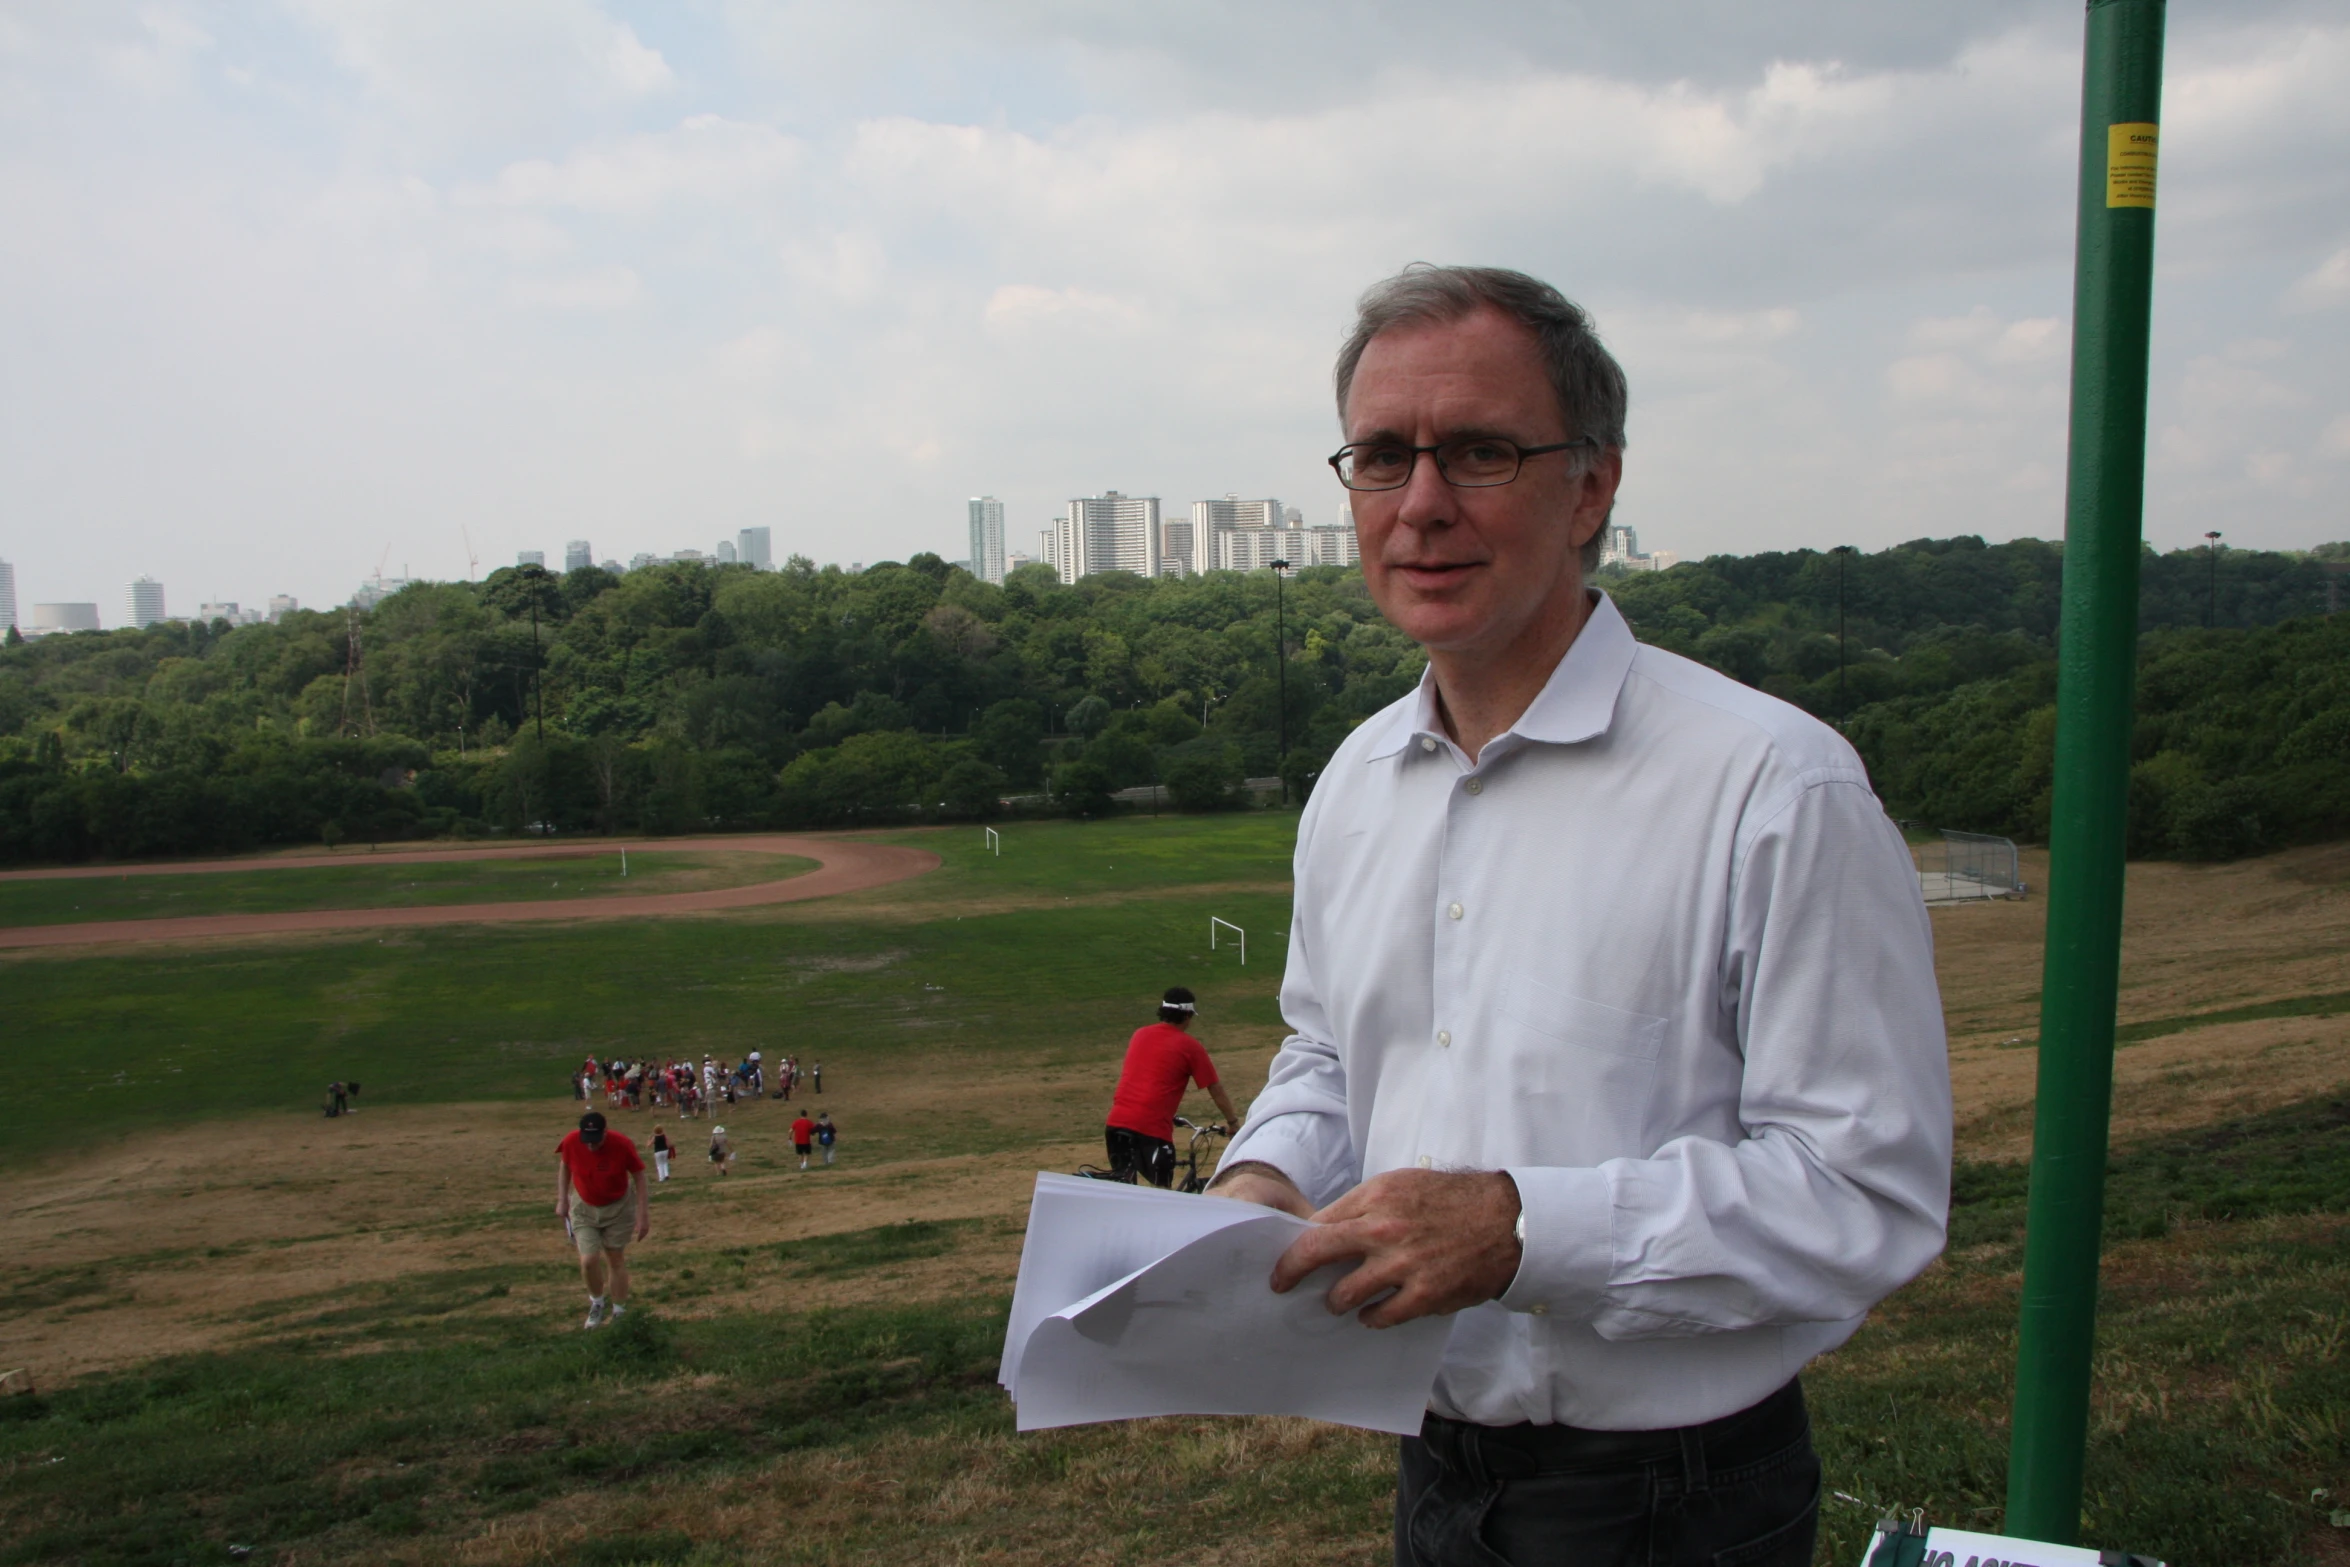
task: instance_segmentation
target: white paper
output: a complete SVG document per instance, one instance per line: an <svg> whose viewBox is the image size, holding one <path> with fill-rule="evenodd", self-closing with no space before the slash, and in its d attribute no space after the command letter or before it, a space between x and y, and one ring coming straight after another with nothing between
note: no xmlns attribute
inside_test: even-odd
<svg viewBox="0 0 2350 1567"><path fill-rule="evenodd" d="M1380 1331L1328 1311L1324 1296L1346 1267L1325 1267L1283 1296L1268 1287L1273 1263L1308 1224L1261 1206L1068 1177L1039 1175L1000 1377L1015 1399L1020 1430L1169 1414L1289 1414L1403 1434L1417 1434L1452 1322L1434 1316Z"/></svg>
<svg viewBox="0 0 2350 1567"><path fill-rule="evenodd" d="M1938 1527L1930 1528L1924 1545L1928 1560L1940 1561L1946 1552L1955 1567L1988 1567L1995 1563L2007 1567L2099 1567L2101 1553L2095 1549L2039 1542ZM1863 1567L1874 1550L1879 1537L1872 1535L1869 1550L1863 1554Z"/></svg>

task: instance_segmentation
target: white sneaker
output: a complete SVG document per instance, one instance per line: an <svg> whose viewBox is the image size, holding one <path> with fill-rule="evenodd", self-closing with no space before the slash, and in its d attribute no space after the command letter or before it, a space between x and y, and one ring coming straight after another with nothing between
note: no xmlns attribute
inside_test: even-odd
<svg viewBox="0 0 2350 1567"><path fill-rule="evenodd" d="M626 1309L624 1304L615 1302L611 1304L608 1315L606 1319L607 1323L616 1323L625 1313Z"/></svg>
<svg viewBox="0 0 2350 1567"><path fill-rule="evenodd" d="M592 1298L582 1329L595 1329L605 1324L611 1309L606 1300L599 1298Z"/></svg>

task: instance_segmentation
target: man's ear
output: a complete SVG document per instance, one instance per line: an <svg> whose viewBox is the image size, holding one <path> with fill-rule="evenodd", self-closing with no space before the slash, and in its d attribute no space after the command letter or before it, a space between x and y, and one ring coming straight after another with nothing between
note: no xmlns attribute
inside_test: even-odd
<svg viewBox="0 0 2350 1567"><path fill-rule="evenodd" d="M1570 536L1572 544L1579 549L1588 545L1608 522L1622 476L1622 454L1620 448L1605 448L1590 462L1576 482L1573 511L1570 518Z"/></svg>

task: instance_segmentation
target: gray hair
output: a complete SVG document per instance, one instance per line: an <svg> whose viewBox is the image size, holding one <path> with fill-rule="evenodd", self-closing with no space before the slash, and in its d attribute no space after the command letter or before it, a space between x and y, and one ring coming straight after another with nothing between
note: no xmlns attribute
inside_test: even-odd
<svg viewBox="0 0 2350 1567"><path fill-rule="evenodd" d="M1590 440L1596 450L1622 450L1629 389L1622 368L1600 342L1586 312L1548 284L1513 269L1438 265L1418 261L1366 290L1359 300L1356 324L1340 350L1333 375L1341 422L1359 361L1374 337L1398 326L1446 324L1490 307L1524 328L1535 340L1571 438ZM1596 570L1605 536L1605 524L1582 549L1584 571ZM1574 460L1587 466L1595 453L1574 453Z"/></svg>

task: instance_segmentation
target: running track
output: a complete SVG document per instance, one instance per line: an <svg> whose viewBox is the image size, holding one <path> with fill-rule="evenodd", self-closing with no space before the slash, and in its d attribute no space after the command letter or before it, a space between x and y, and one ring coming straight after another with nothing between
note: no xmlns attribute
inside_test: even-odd
<svg viewBox="0 0 2350 1567"><path fill-rule="evenodd" d="M887 885L935 870L941 859L929 851L863 841L766 834L722 839L697 838L468 849L417 850L126 866L86 867L0 873L0 880L60 879L264 870L360 864L403 864L489 859L578 858L632 848L641 850L742 851L794 856L819 862L816 870L784 879L703 892L400 908L298 911L107 921L0 929L0 948L106 945L328 930L558 920L640 918L742 908L820 898Z"/></svg>

